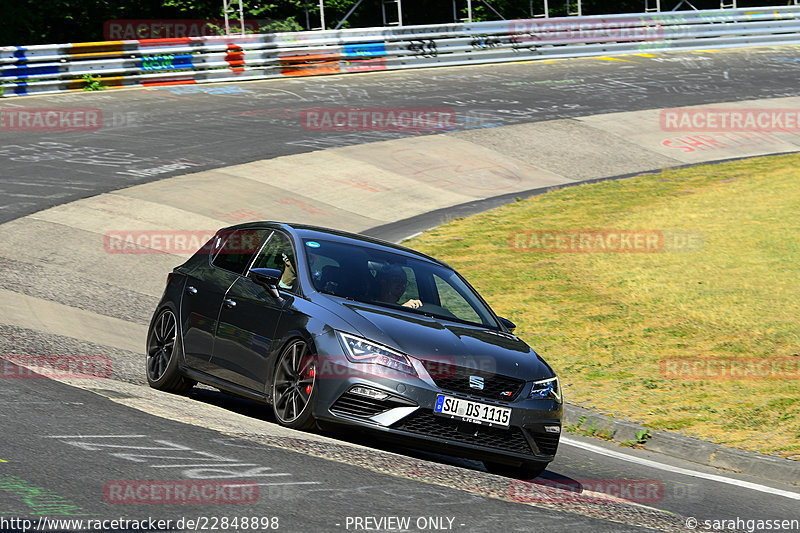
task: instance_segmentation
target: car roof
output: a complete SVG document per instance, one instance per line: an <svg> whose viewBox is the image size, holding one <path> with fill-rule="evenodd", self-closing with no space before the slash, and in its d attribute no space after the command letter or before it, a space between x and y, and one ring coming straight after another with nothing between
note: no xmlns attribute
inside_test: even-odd
<svg viewBox="0 0 800 533"><path fill-rule="evenodd" d="M267 228L280 229L293 233L301 239L317 239L350 244L357 244L378 249L382 248L412 256L419 259L427 260L451 269L446 263L418 251L393 243L364 235L318 226L303 224L268 221L256 221L230 226L224 229L230 230L235 229Z"/></svg>

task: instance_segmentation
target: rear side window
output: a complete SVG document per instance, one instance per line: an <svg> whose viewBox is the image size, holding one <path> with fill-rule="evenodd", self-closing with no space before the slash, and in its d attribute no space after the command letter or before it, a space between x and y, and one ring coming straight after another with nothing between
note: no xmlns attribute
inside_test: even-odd
<svg viewBox="0 0 800 533"><path fill-rule="evenodd" d="M239 274L243 274L253 255L257 250L261 241L268 230L244 229L220 232L216 235L214 243L212 265Z"/></svg>

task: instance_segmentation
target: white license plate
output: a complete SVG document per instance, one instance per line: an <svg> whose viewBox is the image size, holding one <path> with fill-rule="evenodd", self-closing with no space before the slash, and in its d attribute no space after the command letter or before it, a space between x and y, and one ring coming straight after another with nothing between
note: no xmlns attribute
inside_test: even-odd
<svg viewBox="0 0 800 533"><path fill-rule="evenodd" d="M512 408L491 405L467 400L439 394L434 409L435 413L474 423L507 428L509 425Z"/></svg>

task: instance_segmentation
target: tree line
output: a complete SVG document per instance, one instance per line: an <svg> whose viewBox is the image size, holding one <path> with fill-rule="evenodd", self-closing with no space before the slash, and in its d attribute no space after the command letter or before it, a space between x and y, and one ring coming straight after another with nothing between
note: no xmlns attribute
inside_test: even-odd
<svg viewBox="0 0 800 533"><path fill-rule="evenodd" d="M104 40L104 22L114 20L162 20L167 19L218 20L223 17L222 0L128 0L121 2L110 0L16 0L4 3L3 16L0 20L0 46L97 41ZM243 0L245 18L258 20L261 32L295 31L320 28L319 0L285 0L277 2L266 0ZM402 0L403 21L405 25L447 23L467 18L467 0ZM473 21L526 18L543 13L543 0L472 0ZM397 20L396 4L383 4L383 0L363 0L341 27L371 27L383 25L385 8L386 21L390 23ZM646 0L582 0L582 13L586 15L643 12ZM332 29L342 20L358 0L324 0L325 28ZM577 0L550 0L550 16L562 16L577 11ZM785 4L786 0L749 0L737 2L741 8ZM720 7L718 0L689 0L696 9L716 9ZM681 0L662 0L662 10L671 10ZM655 7L655 0L649 0L651 7ZM684 3L680 9L691 9Z"/></svg>

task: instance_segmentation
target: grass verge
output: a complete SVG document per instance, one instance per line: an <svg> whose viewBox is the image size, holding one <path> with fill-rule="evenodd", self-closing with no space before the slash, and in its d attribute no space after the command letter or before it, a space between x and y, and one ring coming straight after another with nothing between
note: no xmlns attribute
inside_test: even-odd
<svg viewBox="0 0 800 533"><path fill-rule="evenodd" d="M442 259L461 272L500 314L517 323L517 332L553 365L562 381L567 401L643 423L652 429L671 430L736 447L800 459L800 155L793 154L667 171L662 173L553 191L465 219L457 219L403 244ZM596 245L622 243L605 238L624 235L627 231L642 232L642 244L655 234L659 240L652 253L619 253ZM594 250L590 253L560 251L566 249Z"/></svg>

